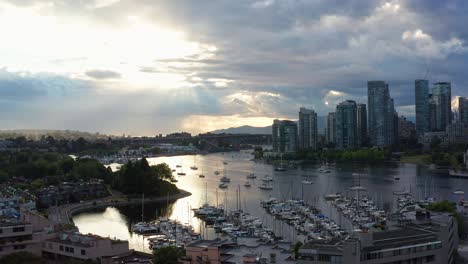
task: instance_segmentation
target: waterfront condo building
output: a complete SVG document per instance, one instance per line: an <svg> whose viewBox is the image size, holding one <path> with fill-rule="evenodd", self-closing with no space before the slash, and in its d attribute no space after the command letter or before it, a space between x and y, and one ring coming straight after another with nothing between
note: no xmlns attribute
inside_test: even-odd
<svg viewBox="0 0 468 264"><path fill-rule="evenodd" d="M451 82L439 82L434 84L432 91L432 103L434 108L434 115L433 119L434 123L433 125L434 131L445 131L447 126L452 123L451 98Z"/></svg>
<svg viewBox="0 0 468 264"><path fill-rule="evenodd" d="M418 135L422 135L426 132L430 132L430 121L429 98L429 84L428 80L415 80L415 101L416 123L416 130Z"/></svg>
<svg viewBox="0 0 468 264"><path fill-rule="evenodd" d="M357 144L360 148L367 145L367 114L366 105L358 102L357 107Z"/></svg>
<svg viewBox="0 0 468 264"><path fill-rule="evenodd" d="M272 127L273 151L283 153L291 153L297 151L297 125L294 121L286 120L275 120Z"/></svg>
<svg viewBox="0 0 468 264"><path fill-rule="evenodd" d="M468 97L459 97L458 100L459 118L459 122L462 123L468 124Z"/></svg>
<svg viewBox="0 0 468 264"><path fill-rule="evenodd" d="M326 142L329 144L335 144L336 142L336 114L335 112L331 112L329 113L328 113L326 121Z"/></svg>
<svg viewBox="0 0 468 264"><path fill-rule="evenodd" d="M317 113L313 110L301 107L299 113L298 130L299 128L299 149L311 149L315 150L317 147L318 136L317 121Z"/></svg>
<svg viewBox="0 0 468 264"><path fill-rule="evenodd" d="M368 81L368 131L371 145L381 147L386 147L392 145L394 142L395 137L394 120L394 103L392 98L390 97L388 84L383 81Z"/></svg>
<svg viewBox="0 0 468 264"><path fill-rule="evenodd" d="M357 147L357 110L356 102L351 100L347 100L337 105L336 110L336 148L341 149L352 149Z"/></svg>

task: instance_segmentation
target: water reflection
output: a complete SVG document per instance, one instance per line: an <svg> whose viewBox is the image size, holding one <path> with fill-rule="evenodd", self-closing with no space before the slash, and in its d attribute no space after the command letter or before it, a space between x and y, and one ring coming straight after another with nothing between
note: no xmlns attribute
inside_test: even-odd
<svg viewBox="0 0 468 264"><path fill-rule="evenodd" d="M148 162L152 165L167 162L171 168L176 169L176 165L181 165L174 174L178 180L177 187L192 192L192 196L181 199L173 203L165 203L146 205L143 214L146 221L165 216L190 224L207 239L217 236L209 229L204 229L199 220L193 217L191 210L200 206L207 201L211 204L224 204L228 210L240 207L261 219L279 235L291 240L297 238L291 228L280 221L276 221L264 212L260 205L260 201L272 197L285 200L294 198L301 199L322 209L324 213L335 218L340 225L347 226L347 221L322 199L326 194L339 192L348 196L355 195L348 188L358 184L367 188L366 195L370 196L379 207L387 211L395 210L397 204L393 191L410 191L417 200L432 196L440 200L445 199L454 200L452 193L455 189L467 190L468 180L448 178L448 176L431 173L424 167L408 164L389 163L372 165L353 163L344 163L330 164L331 173L320 173L316 170L321 164L307 164L282 172L276 172L271 165L251 161L252 157L248 151L235 153L149 158ZM129 240L132 248L149 251L147 243L142 236L131 234L129 230L131 224L142 220L142 208L140 204L80 214L74 217L75 222L82 232L87 232ZM259 190L261 180L266 174L274 178L272 191ZM218 189L219 180L224 174L232 180L226 190ZM257 175L257 179L250 180L252 187L243 187L247 176L251 171ZM307 185L301 184L304 179L310 180L314 184ZM187 176L176 176L178 171L183 171ZM236 190L240 190L240 200L236 198ZM196 163L198 170L189 169ZM214 175L215 170L221 171L221 175ZM198 177L202 172L206 178ZM394 176L398 176L400 180L394 180Z"/></svg>

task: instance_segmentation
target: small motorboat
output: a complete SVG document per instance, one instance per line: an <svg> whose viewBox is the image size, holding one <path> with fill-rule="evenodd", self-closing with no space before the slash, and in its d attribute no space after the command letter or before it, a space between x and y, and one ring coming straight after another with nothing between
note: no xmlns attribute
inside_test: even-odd
<svg viewBox="0 0 468 264"><path fill-rule="evenodd" d="M269 176L266 176L262 178L262 181L267 181L265 182L273 181L273 178Z"/></svg>
<svg viewBox="0 0 468 264"><path fill-rule="evenodd" d="M221 182L226 183L230 182L231 181L230 178L229 178L225 176L223 176L220 180Z"/></svg>
<svg viewBox="0 0 468 264"><path fill-rule="evenodd" d="M264 183L260 185L259 188L263 190L272 190L273 188L274 187L268 184Z"/></svg>
<svg viewBox="0 0 468 264"><path fill-rule="evenodd" d="M247 179L255 179L256 177L257 176L253 173L251 173L247 175Z"/></svg>
<svg viewBox="0 0 468 264"><path fill-rule="evenodd" d="M246 181L244 184L245 187L251 187L251 185L249 181Z"/></svg>

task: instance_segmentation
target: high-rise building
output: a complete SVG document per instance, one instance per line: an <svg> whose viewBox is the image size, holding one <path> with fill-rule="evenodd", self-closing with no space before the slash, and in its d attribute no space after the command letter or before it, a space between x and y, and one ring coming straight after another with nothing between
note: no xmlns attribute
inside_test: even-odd
<svg viewBox="0 0 468 264"><path fill-rule="evenodd" d="M299 113L299 120L298 124L299 132L299 149L316 149L317 147L318 134L317 129L317 115L314 110L308 109L301 107Z"/></svg>
<svg viewBox="0 0 468 264"><path fill-rule="evenodd" d="M357 147L357 109L355 101L347 100L337 105L336 110L336 147L339 149L351 149Z"/></svg>
<svg viewBox="0 0 468 264"><path fill-rule="evenodd" d="M436 104L432 95L433 94L429 95L429 99L428 103L429 107L429 121L430 131L432 132L436 131Z"/></svg>
<svg viewBox="0 0 468 264"><path fill-rule="evenodd" d="M393 100L390 96L389 91L388 84L383 81L368 81L368 122L370 143L375 146L383 147L392 145L394 142L394 107Z"/></svg>
<svg viewBox="0 0 468 264"><path fill-rule="evenodd" d="M357 145L361 147L367 145L367 114L366 105L361 103L357 104Z"/></svg>
<svg viewBox="0 0 468 264"><path fill-rule="evenodd" d="M429 84L428 80L415 80L415 101L416 123L416 130L418 135L422 135L425 132L430 132L430 121L429 98Z"/></svg>
<svg viewBox="0 0 468 264"><path fill-rule="evenodd" d="M326 142L329 144L335 144L336 142L336 114L335 112L331 112L327 114L326 135Z"/></svg>
<svg viewBox="0 0 468 264"><path fill-rule="evenodd" d="M405 116L401 116L399 117L398 118L398 136L401 138L409 138L413 136L414 136L415 126L415 124L407 119Z"/></svg>
<svg viewBox="0 0 468 264"><path fill-rule="evenodd" d="M462 123L468 123L468 97L459 97L458 108L459 106L459 122Z"/></svg>
<svg viewBox="0 0 468 264"><path fill-rule="evenodd" d="M447 126L452 123L451 99L451 82L439 82L434 84L432 91L432 99L435 105L435 131L445 131Z"/></svg>
<svg viewBox="0 0 468 264"><path fill-rule="evenodd" d="M273 147L273 151L277 152L286 153L295 152L297 148L297 125L294 121L286 120L275 120L272 127Z"/></svg>

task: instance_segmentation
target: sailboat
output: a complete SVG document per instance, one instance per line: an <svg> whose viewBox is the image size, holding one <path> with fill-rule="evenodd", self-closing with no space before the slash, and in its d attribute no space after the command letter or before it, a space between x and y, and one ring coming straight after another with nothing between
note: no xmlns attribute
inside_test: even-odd
<svg viewBox="0 0 468 264"><path fill-rule="evenodd" d="M194 156L194 162L193 166L190 167L190 169L194 170L198 170L198 168L195 164L196 162L195 163L196 159L196 156Z"/></svg>
<svg viewBox="0 0 468 264"><path fill-rule="evenodd" d="M285 171L286 169L284 166L282 158L282 154L280 154L280 158L281 162L280 160L280 165L275 168L276 171Z"/></svg>
<svg viewBox="0 0 468 264"><path fill-rule="evenodd" d="M247 175L247 179L255 179L256 177L255 173L254 172L254 168L252 168L252 172Z"/></svg>
<svg viewBox="0 0 468 264"><path fill-rule="evenodd" d="M310 175L305 175L306 177L306 179L302 180L301 183L307 185L313 184L313 181L310 180Z"/></svg>
<svg viewBox="0 0 468 264"><path fill-rule="evenodd" d="M220 173L218 169L218 165L216 166L217 168L214 172L215 175L219 175Z"/></svg>
<svg viewBox="0 0 468 264"><path fill-rule="evenodd" d="M266 190L272 190L273 188L273 186L269 184L266 183L262 183L259 187L259 189Z"/></svg>
<svg viewBox="0 0 468 264"><path fill-rule="evenodd" d="M199 173L199 178L205 178L205 175L203 174L203 169L202 167L202 172L200 175Z"/></svg>
<svg viewBox="0 0 468 264"><path fill-rule="evenodd" d="M301 183L304 184L309 185L313 183L312 181L306 180L302 180Z"/></svg>
<svg viewBox="0 0 468 264"><path fill-rule="evenodd" d="M183 168L181 168L181 171L176 174L180 176L184 176L187 174L183 172Z"/></svg>

